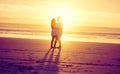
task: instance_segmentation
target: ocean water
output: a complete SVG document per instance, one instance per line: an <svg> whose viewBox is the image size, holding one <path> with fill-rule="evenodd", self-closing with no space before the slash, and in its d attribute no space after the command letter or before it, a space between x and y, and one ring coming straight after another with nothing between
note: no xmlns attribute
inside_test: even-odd
<svg viewBox="0 0 120 74"><path fill-rule="evenodd" d="M118 32L105 32L101 31L97 32L93 31L95 32L85 32L81 31L83 32L77 31L79 32L71 32L73 33L67 32L63 32L62 41L73 41L82 42L80 41L87 42L93 42L108 43L120 43L120 32L116 31ZM36 39L40 39L51 40L51 32L50 30L46 31L41 31L43 30L38 29L24 28L27 26L17 27L17 25L12 25L12 26L7 24L6 26L6 24L2 24L1 26L0 24L0 37L5 37L20 38L27 38Z"/></svg>

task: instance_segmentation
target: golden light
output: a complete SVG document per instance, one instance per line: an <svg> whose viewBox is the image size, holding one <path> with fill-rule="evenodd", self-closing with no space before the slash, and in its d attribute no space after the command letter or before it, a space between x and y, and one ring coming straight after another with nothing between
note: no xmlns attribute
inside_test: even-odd
<svg viewBox="0 0 120 74"><path fill-rule="evenodd" d="M51 18L57 18L57 16L61 16L62 21L64 25L64 27L67 27L75 25L73 24L76 19L74 18L76 18L75 14L76 16L74 9L71 9L73 8L62 6L64 7L59 6L55 6L57 7L52 7L51 12L50 10L51 14L50 12Z"/></svg>
<svg viewBox="0 0 120 74"><path fill-rule="evenodd" d="M63 23L64 32L65 31L69 30L70 27L74 27L75 26L75 22L77 19L76 13L74 8L70 7L67 7L67 5L65 6L56 6L50 7L52 8L48 11L51 11L47 13L50 15L50 19L55 18L57 19L58 16L60 16ZM62 40L69 40L69 37L64 34L63 33Z"/></svg>

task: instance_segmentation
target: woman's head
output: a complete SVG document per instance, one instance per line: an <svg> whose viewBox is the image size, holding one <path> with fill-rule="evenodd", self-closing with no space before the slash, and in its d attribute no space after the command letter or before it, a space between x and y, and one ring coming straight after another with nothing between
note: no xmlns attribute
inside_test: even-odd
<svg viewBox="0 0 120 74"><path fill-rule="evenodd" d="M51 21L52 26L53 25L56 24L56 21L54 17Z"/></svg>

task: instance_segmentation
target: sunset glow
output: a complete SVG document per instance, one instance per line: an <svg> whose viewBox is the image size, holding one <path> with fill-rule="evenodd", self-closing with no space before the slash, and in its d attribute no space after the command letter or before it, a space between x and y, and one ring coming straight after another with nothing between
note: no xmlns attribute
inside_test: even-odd
<svg viewBox="0 0 120 74"><path fill-rule="evenodd" d="M29 1L19 0L21 1L16 0L18 1L4 0L6 1L2 0L0 2L0 22L16 23L39 24L46 25L50 24L50 20L53 18L56 18L57 16L61 16L65 27L74 27L75 25L80 26L92 26L109 27L120 27L120 21L119 23L120 15L119 5L120 1L118 0L83 0L52 0L48 1L44 0L39 0L35 1L33 0Z"/></svg>
<svg viewBox="0 0 120 74"><path fill-rule="evenodd" d="M57 16L61 16L63 24L64 24L64 27L73 26L74 21L75 23L76 17L75 13L74 8L70 8L66 6L59 6L55 5L57 6L53 6L50 12L47 13L49 14L51 18L54 17L52 18L57 18Z"/></svg>

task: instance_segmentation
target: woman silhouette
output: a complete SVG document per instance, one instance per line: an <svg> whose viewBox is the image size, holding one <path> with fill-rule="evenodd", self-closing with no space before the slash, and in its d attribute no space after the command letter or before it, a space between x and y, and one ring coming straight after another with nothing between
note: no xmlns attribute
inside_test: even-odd
<svg viewBox="0 0 120 74"><path fill-rule="evenodd" d="M52 38L51 43L51 48L52 48L56 47L52 45L56 45L53 43L56 41L57 37L57 31L56 24L56 20L53 18L51 21L51 30L52 28L51 33Z"/></svg>

